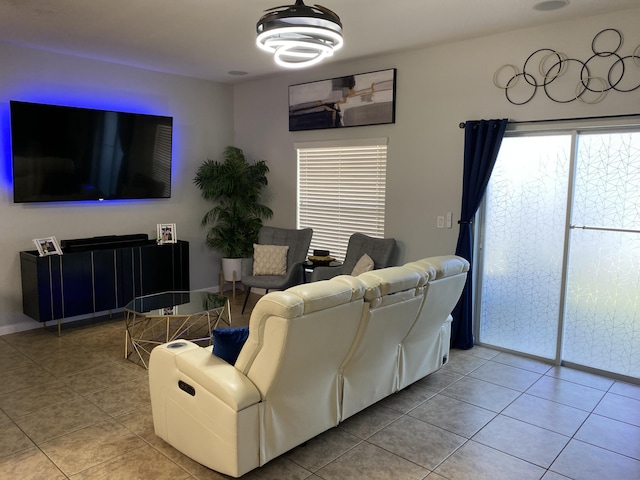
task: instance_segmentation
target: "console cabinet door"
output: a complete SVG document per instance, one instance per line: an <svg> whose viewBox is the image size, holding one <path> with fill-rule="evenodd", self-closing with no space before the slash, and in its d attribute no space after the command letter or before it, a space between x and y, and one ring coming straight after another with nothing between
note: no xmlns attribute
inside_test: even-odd
<svg viewBox="0 0 640 480"><path fill-rule="evenodd" d="M189 256L189 243L180 241L175 245L173 263L174 273L174 290L185 291L190 290L190 279Z"/></svg>
<svg viewBox="0 0 640 480"><path fill-rule="evenodd" d="M78 253L60 256L56 255L39 257L36 252L21 252L21 268L23 295L23 312L38 321L42 322L89 313L93 312L92 270L90 252Z"/></svg>
<svg viewBox="0 0 640 480"><path fill-rule="evenodd" d="M164 245L150 246L141 248L141 275L142 295L147 295L164 291L173 291L173 244L166 244Z"/></svg>
<svg viewBox="0 0 640 480"><path fill-rule="evenodd" d="M111 249L106 250L96 250L91 252L92 260L92 273L93 295L94 300L93 311L97 312L115 309L121 306L119 302L117 250Z"/></svg>
<svg viewBox="0 0 640 480"><path fill-rule="evenodd" d="M57 256L39 257L36 251L26 251L20 253L23 302L23 312L30 317L38 321L45 322L62 316L62 305L59 273L55 282L52 276L51 263L55 262L59 264L60 260ZM57 271L61 271L58 266Z"/></svg>
<svg viewBox="0 0 640 480"><path fill-rule="evenodd" d="M167 291L189 290L188 242L176 242L178 243L143 247L140 250L140 282L142 295L147 295Z"/></svg>
<svg viewBox="0 0 640 480"><path fill-rule="evenodd" d="M116 260L118 292L118 307L124 307L135 297L141 295L140 288L139 267L138 268L140 257L138 247L118 249Z"/></svg>
<svg viewBox="0 0 640 480"><path fill-rule="evenodd" d="M61 277L61 291L63 307L62 318L86 314L94 312L92 261L92 257L91 252L81 252L57 257L61 262L52 262L52 269L53 277L58 277L57 267L56 264L60 265L59 279Z"/></svg>

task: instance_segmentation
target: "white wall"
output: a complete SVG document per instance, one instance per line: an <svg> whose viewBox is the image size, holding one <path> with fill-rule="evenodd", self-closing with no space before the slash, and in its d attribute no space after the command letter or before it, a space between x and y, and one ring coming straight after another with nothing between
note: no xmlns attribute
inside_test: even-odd
<svg viewBox="0 0 640 480"><path fill-rule="evenodd" d="M579 102L564 104L554 102L538 91L532 101L522 106L514 106L505 99L504 92L493 85L493 73L504 64L522 65L531 53L541 48L552 48L585 62L592 55L591 44L594 35L606 28L618 28L625 37L620 55L631 55L640 42L640 8L626 12L520 31L442 46L365 59L355 62L329 64L309 70L292 72L239 85L234 88L236 143L249 153L267 160L271 170L270 179L271 206L276 214L270 224L294 228L296 220L296 159L293 142L355 138L389 137L386 227L386 235L396 237L400 246L397 262L409 261L423 256L454 253L458 231L456 223L460 212L464 132L458 125L467 119L508 118L515 121L640 113L640 89L630 93L609 92L602 102L592 105ZM388 68L397 68L397 98L396 123L392 125L298 132L288 132L288 85ZM454 229L436 229L436 216L454 211ZM640 80L640 68L627 64L630 77L637 84ZM612 44L604 37L604 47Z"/></svg>
<svg viewBox="0 0 640 480"><path fill-rule="evenodd" d="M58 240L117 234L146 233L155 238L156 223L176 223L178 238L190 241L190 258L191 288L196 289L218 285L219 260L204 245L204 232L200 227L200 220L209 207L191 181L199 164L207 158L220 156L225 146L233 144L233 123L232 90L230 86L106 63L7 45L0 45L0 201L0 217L2 224L0 266L0 335L41 325L22 314L19 251L34 249L32 238L55 236ZM174 118L172 199L150 201L47 204L14 204L12 199L9 115L9 99L166 115Z"/></svg>

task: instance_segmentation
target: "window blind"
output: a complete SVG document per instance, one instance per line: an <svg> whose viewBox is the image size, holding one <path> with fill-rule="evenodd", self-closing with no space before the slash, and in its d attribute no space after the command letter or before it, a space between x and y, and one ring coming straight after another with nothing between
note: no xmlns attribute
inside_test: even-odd
<svg viewBox="0 0 640 480"><path fill-rule="evenodd" d="M296 145L298 161L298 228L313 228L313 236L310 249L323 249L330 250L332 256L339 260L344 260L349 237L356 231L375 237L384 237L387 146L385 139L368 143L360 141L357 145L340 145L334 144L323 146L304 146Z"/></svg>

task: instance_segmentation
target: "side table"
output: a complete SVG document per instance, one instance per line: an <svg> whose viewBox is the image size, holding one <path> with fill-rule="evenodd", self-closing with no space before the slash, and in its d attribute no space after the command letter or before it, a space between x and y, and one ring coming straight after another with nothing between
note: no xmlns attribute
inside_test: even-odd
<svg viewBox="0 0 640 480"><path fill-rule="evenodd" d="M308 260L303 263L303 282L308 283L307 274L312 272L316 267L338 267L342 265L342 262L335 260L327 264L320 264L314 263Z"/></svg>

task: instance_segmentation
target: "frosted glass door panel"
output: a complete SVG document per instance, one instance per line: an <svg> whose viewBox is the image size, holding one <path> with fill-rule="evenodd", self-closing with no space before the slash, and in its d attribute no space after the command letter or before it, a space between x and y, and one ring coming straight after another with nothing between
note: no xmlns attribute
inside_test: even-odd
<svg viewBox="0 0 640 480"><path fill-rule="evenodd" d="M640 133L625 133L581 135L578 142L578 152L570 244L567 303L565 317L563 359L573 363L634 377L640 376Z"/></svg>
<svg viewBox="0 0 640 480"><path fill-rule="evenodd" d="M640 374L640 234L634 233L573 229L572 235L566 308L565 313L563 360L577 364L638 378Z"/></svg>
<svg viewBox="0 0 640 480"><path fill-rule="evenodd" d="M478 340L483 343L548 358L556 358L562 275L562 270L571 141L570 135L508 137L504 139L486 194L486 213L484 225L480 313Z"/></svg>

